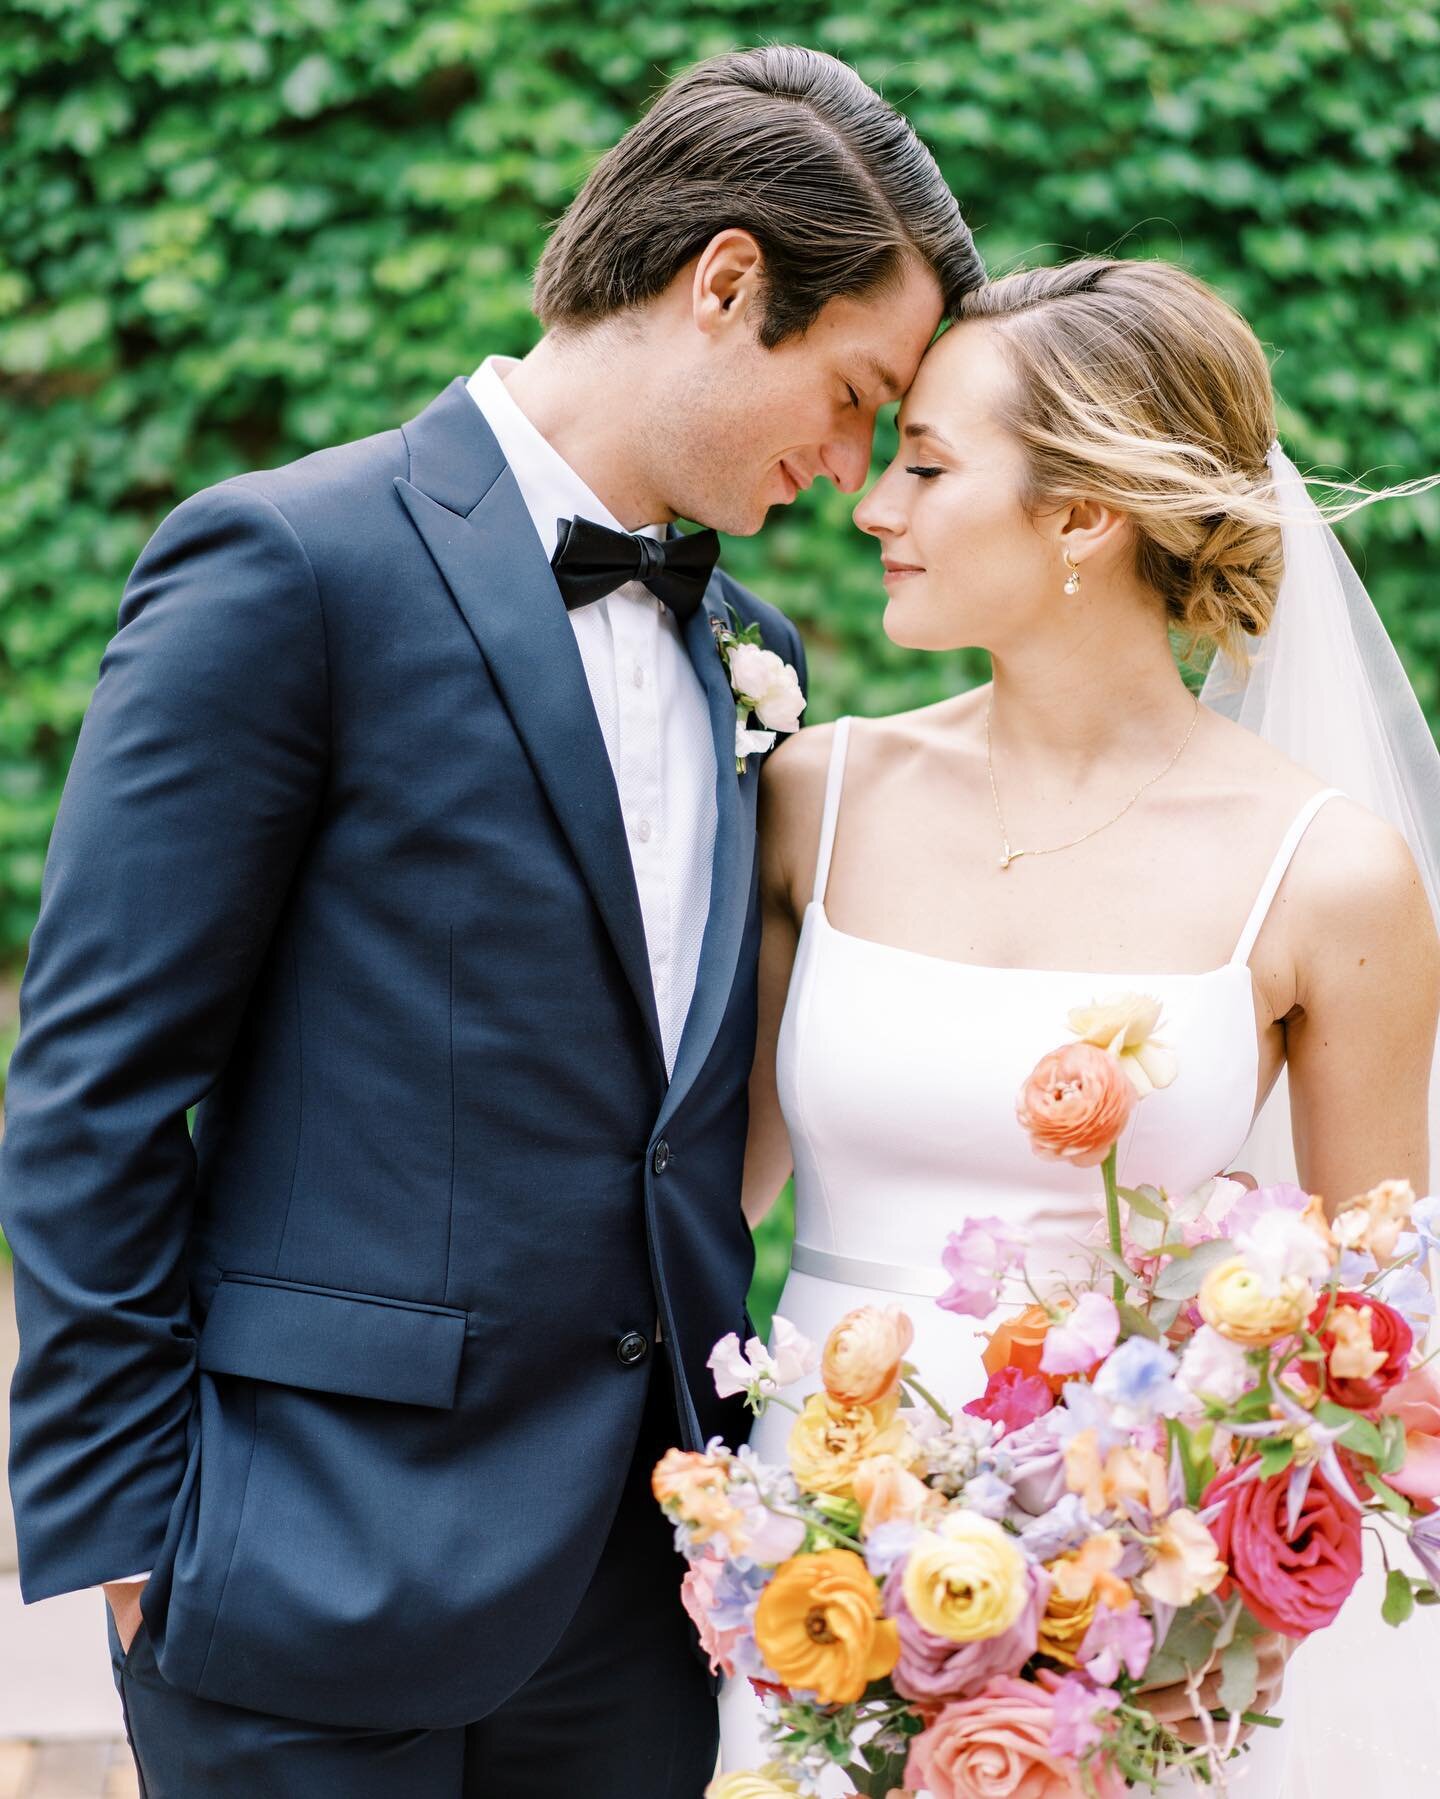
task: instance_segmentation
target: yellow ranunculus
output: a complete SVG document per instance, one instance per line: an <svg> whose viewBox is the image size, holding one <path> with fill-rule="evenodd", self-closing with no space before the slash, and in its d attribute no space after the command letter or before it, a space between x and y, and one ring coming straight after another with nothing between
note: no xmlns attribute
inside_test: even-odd
<svg viewBox="0 0 1440 1799"><path fill-rule="evenodd" d="M863 1560L852 1551L840 1549L798 1555L781 1564L759 1597L754 1618L755 1641L769 1666L786 1685L814 1691L824 1703L849 1704L859 1699L869 1682L891 1672L899 1653L898 1625L883 1615L879 1588Z"/></svg>
<svg viewBox="0 0 1440 1799"><path fill-rule="evenodd" d="M1067 1021L1079 1039L1113 1054L1142 1098L1157 1088L1169 1086L1177 1075L1177 1062L1173 1052L1150 1036L1160 1019L1161 1003L1148 996L1129 992L1107 1002L1070 1010Z"/></svg>
<svg viewBox="0 0 1440 1799"><path fill-rule="evenodd" d="M1243 1257L1235 1256L1214 1267L1205 1278L1198 1296L1198 1307L1205 1322L1229 1340L1247 1347L1262 1347L1303 1327L1314 1305L1314 1295L1308 1282L1299 1276L1286 1276L1276 1293L1268 1293L1259 1275L1251 1269Z"/></svg>
<svg viewBox="0 0 1440 1799"><path fill-rule="evenodd" d="M793 1795L800 1795L802 1790L796 1781L787 1774L778 1763L771 1763L761 1770L723 1775L710 1782L704 1793L704 1799L789 1799Z"/></svg>
<svg viewBox="0 0 1440 1799"><path fill-rule="evenodd" d="M922 1627L950 1641L967 1642L999 1636L1017 1621L1029 1597L1030 1585L1026 1562L1013 1537L994 1521L975 1512L957 1511L947 1514L933 1529L922 1532L914 1543L903 1574L903 1594L913 1616Z"/></svg>
<svg viewBox="0 0 1440 1799"><path fill-rule="evenodd" d="M906 1426L898 1416L898 1395L872 1406L839 1406L822 1392L810 1395L791 1431L787 1446L792 1471L799 1486L808 1492L850 1497L854 1471L868 1458L888 1454L908 1463L911 1458L911 1445Z"/></svg>
<svg viewBox="0 0 1440 1799"><path fill-rule="evenodd" d="M1096 1590L1092 1587L1083 1596L1076 1598L1067 1597L1058 1587L1053 1587L1039 1625L1037 1642L1038 1650L1070 1667L1078 1667L1078 1650L1093 1620L1098 1603Z"/></svg>

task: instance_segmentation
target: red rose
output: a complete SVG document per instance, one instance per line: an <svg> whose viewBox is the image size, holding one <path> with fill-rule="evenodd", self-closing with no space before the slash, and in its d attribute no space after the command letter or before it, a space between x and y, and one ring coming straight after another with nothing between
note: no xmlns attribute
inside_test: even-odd
<svg viewBox="0 0 1440 1799"><path fill-rule="evenodd" d="M1322 1295L1310 1317L1309 1328L1317 1333L1328 1358L1323 1376L1326 1395L1341 1405L1363 1412L1374 1412L1380 1405L1385 1393L1408 1374L1414 1334L1404 1318L1385 1302L1356 1292L1338 1291L1332 1309L1328 1295ZM1343 1332L1337 1331L1335 1314L1346 1308L1356 1313L1369 1313L1370 1339L1374 1351L1385 1359L1367 1376L1337 1375L1330 1363ZM1312 1382L1322 1377L1314 1363L1303 1362L1298 1365ZM1330 1316L1323 1330L1320 1322Z"/></svg>
<svg viewBox="0 0 1440 1799"><path fill-rule="evenodd" d="M991 1374L983 1395L962 1407L965 1413L999 1424L1006 1433L1021 1428L1055 1407L1055 1400L1049 1382L1010 1363Z"/></svg>
<svg viewBox="0 0 1440 1799"><path fill-rule="evenodd" d="M1266 1627L1299 1639L1331 1623L1358 1579L1362 1568L1361 1515L1337 1498L1317 1472L1312 1474L1293 1536L1286 1531L1288 1469L1267 1479L1242 1479L1240 1466L1232 1466L1214 1478L1202 1496L1202 1511L1218 1503L1223 1508L1208 1527L1230 1572L1218 1591L1224 1596L1237 1589L1250 1612Z"/></svg>

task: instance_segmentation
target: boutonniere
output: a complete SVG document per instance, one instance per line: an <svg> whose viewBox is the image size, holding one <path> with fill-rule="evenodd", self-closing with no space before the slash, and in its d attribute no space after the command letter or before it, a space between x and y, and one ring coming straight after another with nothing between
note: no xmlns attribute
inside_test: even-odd
<svg viewBox="0 0 1440 1799"><path fill-rule="evenodd" d="M737 773L745 773L749 754L770 750L778 734L796 731L807 702L796 670L765 646L758 623L743 627L729 606L731 626L711 615L712 630L736 701L737 715L735 749ZM752 714L758 719L761 729L751 729Z"/></svg>

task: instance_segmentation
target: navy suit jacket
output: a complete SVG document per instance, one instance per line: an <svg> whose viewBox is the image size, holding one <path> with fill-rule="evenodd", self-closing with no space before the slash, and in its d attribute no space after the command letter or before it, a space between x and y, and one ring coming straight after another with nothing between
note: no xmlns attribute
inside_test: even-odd
<svg viewBox="0 0 1440 1799"><path fill-rule="evenodd" d="M616 787L568 617L511 471L460 379L405 426L199 491L163 520L130 577L58 812L24 987L0 1170L0 1220L14 1251L21 1354L13 1388L11 1471L24 1595L30 1600L154 1567L144 1606L161 1672L185 1690L267 1712L383 1728L450 1726L486 1715L545 1658L586 1586L613 1515L640 1417L645 1373L618 1357L620 1339L664 1320L685 1444L746 1432L739 1403L718 1401L705 1362L718 1336L743 1331L753 1246L739 1203L759 931L754 823L759 758L735 772L735 705L711 630L728 603L804 674L791 624L718 569L684 639L710 703L718 811L711 910L674 1078L666 1079L641 915Z"/></svg>

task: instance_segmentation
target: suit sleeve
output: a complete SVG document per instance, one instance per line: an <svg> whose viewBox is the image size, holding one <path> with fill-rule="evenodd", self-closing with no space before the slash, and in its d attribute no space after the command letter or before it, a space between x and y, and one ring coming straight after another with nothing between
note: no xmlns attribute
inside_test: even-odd
<svg viewBox="0 0 1440 1799"><path fill-rule="evenodd" d="M20 1349L11 1402L11 1474L24 1598L34 1600L154 1566L184 1467L195 1352L186 1263L196 1173L186 1114L221 1073L315 815L328 761L328 670L319 593L305 550L281 511L243 482L199 492L166 517L132 571L71 765L46 861L40 908L20 997L21 1030L10 1068L0 1169L0 1221L13 1252Z"/></svg>
<svg viewBox="0 0 1440 1799"><path fill-rule="evenodd" d="M809 690L808 665L802 635L792 620L787 620L793 639L794 648L790 660L797 673L802 691L808 698Z"/></svg>

